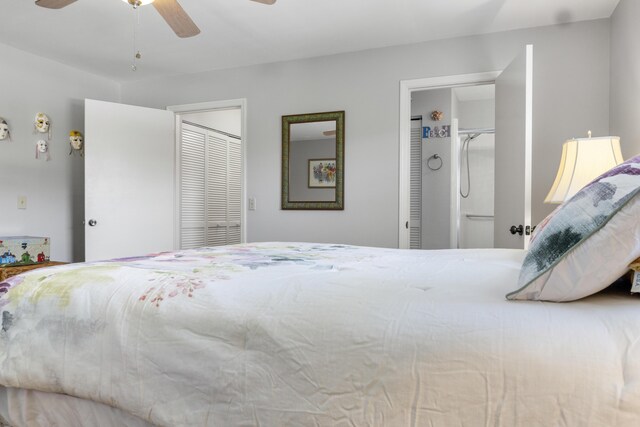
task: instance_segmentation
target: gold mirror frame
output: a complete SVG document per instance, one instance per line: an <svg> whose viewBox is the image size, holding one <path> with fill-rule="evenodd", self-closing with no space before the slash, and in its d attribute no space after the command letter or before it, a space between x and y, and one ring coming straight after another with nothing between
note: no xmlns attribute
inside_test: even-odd
<svg viewBox="0 0 640 427"><path fill-rule="evenodd" d="M282 116L282 177L281 208L284 210L344 210L344 139L345 111L330 112L292 115ZM317 122L322 122L325 121L336 121L336 176L335 201L289 201L289 170L290 140L290 125L295 124Z"/></svg>

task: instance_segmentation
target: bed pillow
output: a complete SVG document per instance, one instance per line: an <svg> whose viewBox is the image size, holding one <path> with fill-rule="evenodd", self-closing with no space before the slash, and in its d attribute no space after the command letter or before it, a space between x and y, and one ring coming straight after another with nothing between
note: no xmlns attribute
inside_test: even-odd
<svg viewBox="0 0 640 427"><path fill-rule="evenodd" d="M586 186L543 221L531 242L530 249L524 260L519 277L519 289L506 295L507 299L518 300L570 301L582 298L602 290L627 272L631 262L640 256L640 159L639 155L602 174Z"/></svg>

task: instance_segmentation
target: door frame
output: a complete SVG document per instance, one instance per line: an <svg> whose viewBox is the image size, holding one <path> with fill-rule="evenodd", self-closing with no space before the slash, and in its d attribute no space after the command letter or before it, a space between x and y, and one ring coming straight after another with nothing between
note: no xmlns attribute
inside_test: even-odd
<svg viewBox="0 0 640 427"><path fill-rule="evenodd" d="M424 90L468 86L494 83L496 78L500 75L501 71L485 72L404 80L400 80L399 149L399 198L398 247L402 249L408 249L410 234L406 224L410 216L410 144L411 122L411 93ZM450 226L450 240L454 239L455 223ZM451 151L455 154L455 144L451 144ZM451 203L455 208L455 201L452 197ZM451 188L452 194L458 190Z"/></svg>
<svg viewBox="0 0 640 427"><path fill-rule="evenodd" d="M166 109L174 112L176 124L175 167L175 177L176 181L175 190L175 204L174 243L176 248L179 248L181 236L180 231L180 187L179 183L180 177L180 150L182 114L212 112L222 110L240 108L241 112L241 163L242 167L241 176L242 187L241 194L241 218L240 222L241 230L241 243L246 243L247 239L247 190L246 186L247 182L246 166L248 133L247 130L247 102L246 98L214 101L190 104L167 106Z"/></svg>

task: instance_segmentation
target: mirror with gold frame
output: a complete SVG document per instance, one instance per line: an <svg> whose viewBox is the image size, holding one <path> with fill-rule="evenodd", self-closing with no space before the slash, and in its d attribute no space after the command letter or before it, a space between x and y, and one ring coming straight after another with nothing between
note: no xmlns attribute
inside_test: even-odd
<svg viewBox="0 0 640 427"><path fill-rule="evenodd" d="M321 210L344 210L344 133L345 111L330 112L282 116L282 209Z"/></svg>

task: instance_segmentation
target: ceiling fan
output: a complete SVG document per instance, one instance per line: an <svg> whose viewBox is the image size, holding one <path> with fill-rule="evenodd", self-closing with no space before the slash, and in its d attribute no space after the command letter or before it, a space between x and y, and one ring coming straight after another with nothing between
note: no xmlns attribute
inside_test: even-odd
<svg viewBox="0 0 640 427"><path fill-rule="evenodd" d="M185 38L194 36L200 33L199 29L180 5L177 0L123 0L131 4L135 9L139 6L153 2L153 5L178 37ZM36 6L52 9L60 9L73 3L77 0L35 0ZM251 0L256 2L268 5L274 4L277 0Z"/></svg>

